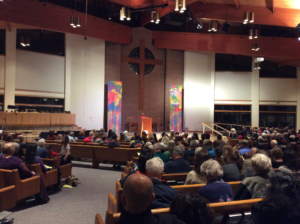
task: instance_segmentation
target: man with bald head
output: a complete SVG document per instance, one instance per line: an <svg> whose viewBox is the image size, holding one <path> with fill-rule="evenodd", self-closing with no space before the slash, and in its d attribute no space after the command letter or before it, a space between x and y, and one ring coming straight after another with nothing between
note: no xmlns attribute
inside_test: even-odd
<svg viewBox="0 0 300 224"><path fill-rule="evenodd" d="M124 184L122 197L121 198L123 206L125 210L121 212L120 220L116 223L121 224L138 224L136 223L151 224L170 223L179 224L183 224L183 222L179 220L174 216L170 215L152 215L150 207L155 198L155 194L153 192L153 184L151 180L146 176L141 174L136 173L129 176Z"/></svg>

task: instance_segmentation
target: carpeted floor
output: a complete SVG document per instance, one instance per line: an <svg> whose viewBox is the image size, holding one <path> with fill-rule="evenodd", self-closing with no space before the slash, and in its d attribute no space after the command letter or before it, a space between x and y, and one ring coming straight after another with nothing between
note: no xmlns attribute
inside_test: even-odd
<svg viewBox="0 0 300 224"><path fill-rule="evenodd" d="M120 178L122 169L116 171L112 169L112 165L100 164L100 169L95 169L91 168L91 163L87 162L72 162L75 163L72 169L72 173L79 178L80 184L72 189L64 188L60 192L50 195L50 202L43 205L34 206L32 202L25 205L17 207L7 218L8 219L14 218L16 224L60 224L64 223L81 224L90 224L94 223L95 214L99 212L104 221L107 208L108 200L108 193L112 193L115 194L115 186L116 180Z"/></svg>

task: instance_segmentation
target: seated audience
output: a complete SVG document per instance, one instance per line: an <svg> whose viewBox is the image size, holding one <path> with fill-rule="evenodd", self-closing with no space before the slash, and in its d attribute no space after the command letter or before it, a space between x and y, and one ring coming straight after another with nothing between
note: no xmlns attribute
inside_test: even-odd
<svg viewBox="0 0 300 224"><path fill-rule="evenodd" d="M282 158L283 154L281 149L277 147L275 148L273 148L272 152L271 150L272 159L273 157L272 162L272 167L274 168L278 168L283 165L283 161Z"/></svg>
<svg viewBox="0 0 300 224"><path fill-rule="evenodd" d="M13 142L15 149L15 153L13 155L14 157L18 157L18 158L22 159L22 154L21 156L20 152L19 148L20 150L20 145L18 143L14 142Z"/></svg>
<svg viewBox="0 0 300 224"><path fill-rule="evenodd" d="M106 138L107 140L107 138L105 134L103 134L101 138L99 143L102 144L106 144L107 142Z"/></svg>
<svg viewBox="0 0 300 224"><path fill-rule="evenodd" d="M6 143L11 142L13 142L14 139L12 135L10 134L9 133L6 137L6 140L5 138Z"/></svg>
<svg viewBox="0 0 300 224"><path fill-rule="evenodd" d="M215 147L217 148L214 148L215 159L221 166L223 163L223 148L219 147Z"/></svg>
<svg viewBox="0 0 300 224"><path fill-rule="evenodd" d="M166 148L170 140L168 136L164 136L164 138L163 136L160 144L165 148Z"/></svg>
<svg viewBox="0 0 300 224"><path fill-rule="evenodd" d="M62 139L62 134L58 134L55 140L56 141L61 141Z"/></svg>
<svg viewBox="0 0 300 224"><path fill-rule="evenodd" d="M91 130L91 132L89 132L89 136L84 139L84 142L87 143L91 143L93 139L94 134Z"/></svg>
<svg viewBox="0 0 300 224"><path fill-rule="evenodd" d="M218 140L214 140L212 144L213 150L209 151L210 154L212 158L216 158L215 157L214 149L220 146L220 141Z"/></svg>
<svg viewBox="0 0 300 224"><path fill-rule="evenodd" d="M233 150L232 146L228 145L224 147L224 163L226 163L222 165L223 173L223 180L226 182L241 181L244 177L243 161L241 157L240 156L239 151L235 150Z"/></svg>
<svg viewBox="0 0 300 224"><path fill-rule="evenodd" d="M249 154L250 158L244 158L244 164L243 162L244 168L244 169L247 168L251 168L252 171L252 163L251 158L257 153L258 149L256 147L252 147ZM247 153L246 151L245 153ZM244 153L243 154L244 156Z"/></svg>
<svg viewBox="0 0 300 224"><path fill-rule="evenodd" d="M32 176L37 175L35 172L29 170L26 166L24 162L19 158L11 156L15 153L15 148L12 142L5 144L2 150L3 154L4 155L0 157L0 169L4 169L11 170L18 169L19 174L21 180L32 177ZM43 178L40 177L40 192L35 198L38 203L45 203L49 201L50 200L47 193L44 183Z"/></svg>
<svg viewBox="0 0 300 224"><path fill-rule="evenodd" d="M271 168L271 160L266 155L259 153L258 153L253 156L251 160L252 162L252 168L255 174L253 177L248 177L243 180L238 186L236 194L234 198L236 200L243 200L256 198L260 198L265 196L265 192L266 186L270 183L269 181L270 177L268 174Z"/></svg>
<svg viewBox="0 0 300 224"><path fill-rule="evenodd" d="M221 167L217 161L211 159L206 161L201 165L201 173L205 176L207 181L206 185L200 188L198 192L199 195L207 199L209 203L225 202L232 201L233 201L233 192L231 186L223 181L222 179L223 173L223 171Z"/></svg>
<svg viewBox="0 0 300 224"><path fill-rule="evenodd" d="M70 148L69 139L67 135L65 135L64 137L63 135L61 147L61 152L57 155L61 155L62 157L61 161L60 166L71 163L71 155Z"/></svg>
<svg viewBox="0 0 300 224"><path fill-rule="evenodd" d="M185 148L180 146L176 146L174 149L174 153L173 158L174 156L174 161L170 161L166 163L165 164L164 169L165 173L188 173L190 170L190 165L189 161L188 161L183 158L185 152Z"/></svg>
<svg viewBox="0 0 300 224"><path fill-rule="evenodd" d="M162 151L163 149L164 151L164 147L159 143L157 143L153 145L154 154L153 157L157 157L161 158L164 163L167 163L169 160L168 156L164 155Z"/></svg>
<svg viewBox="0 0 300 224"><path fill-rule="evenodd" d="M174 130L171 130L170 133L170 138L171 140L175 140L175 134Z"/></svg>
<svg viewBox="0 0 300 224"><path fill-rule="evenodd" d="M78 140L84 140L85 138L85 132L83 130L79 132Z"/></svg>
<svg viewBox="0 0 300 224"><path fill-rule="evenodd" d="M48 132L47 140L56 140L56 136L53 129L50 129L49 134Z"/></svg>
<svg viewBox="0 0 300 224"><path fill-rule="evenodd" d="M197 144L196 140L192 140L190 143L190 146L189 150L185 151L185 154L189 156L191 160L195 155L195 149L196 149L198 144Z"/></svg>
<svg viewBox="0 0 300 224"><path fill-rule="evenodd" d="M135 136L135 140L131 142L130 147L131 148L138 148L142 147L144 143L140 140L140 135L136 134Z"/></svg>
<svg viewBox="0 0 300 224"><path fill-rule="evenodd" d="M213 223L214 219L214 214L212 209L208 206L207 207L207 202L204 198L197 194L193 193L185 193L177 195L171 204L170 209L170 214L175 216L179 219L183 221L187 224L209 224Z"/></svg>
<svg viewBox="0 0 300 224"><path fill-rule="evenodd" d="M107 142L110 142L111 140L111 139L113 132L110 128L107 135Z"/></svg>
<svg viewBox="0 0 300 224"><path fill-rule="evenodd" d="M23 135L18 135L17 137L19 140L20 147L19 150L19 154L22 156L24 156L24 150L25 150L27 145L26 144L24 140L24 139Z"/></svg>
<svg viewBox="0 0 300 224"><path fill-rule="evenodd" d="M44 139L43 138L41 139L37 142L37 156L41 157L42 158L48 158L48 152L46 148L45 147L46 143Z"/></svg>
<svg viewBox="0 0 300 224"><path fill-rule="evenodd" d="M273 149L277 147L277 141L276 140L272 140L270 144L271 148L270 152L272 152Z"/></svg>
<svg viewBox="0 0 300 224"><path fill-rule="evenodd" d="M245 152L251 153L250 152L249 144L248 140L242 140L241 145L242 148L239 150L240 155L241 155Z"/></svg>
<svg viewBox="0 0 300 224"><path fill-rule="evenodd" d="M194 132L192 136L192 138L193 136L195 140L199 140L199 137L197 132Z"/></svg>
<svg viewBox="0 0 300 224"><path fill-rule="evenodd" d="M300 219L300 193L300 179L287 174L278 172L270 179L271 185L267 189L265 198L263 201L259 202L252 207L252 215L249 220L247 224L281 224L285 223L292 224L298 224Z"/></svg>
<svg viewBox="0 0 300 224"><path fill-rule="evenodd" d="M160 181L164 171L164 164L163 162L160 158L156 157L151 159L146 162L146 169L147 175L152 181L154 188L155 199L151 205L150 208L152 209L169 207L172 201L178 193L178 191L168 185L166 181Z"/></svg>
<svg viewBox="0 0 300 224"><path fill-rule="evenodd" d="M152 143L153 144L157 143L155 140L154 135L152 133L148 135L148 141Z"/></svg>
<svg viewBox="0 0 300 224"><path fill-rule="evenodd" d="M205 139L203 142L203 146L202 149L206 149L209 153L212 159L213 157L214 159L214 150L212 146L210 144L210 140L209 139Z"/></svg>
<svg viewBox="0 0 300 224"><path fill-rule="evenodd" d="M66 131L67 136L68 134L69 142L76 142L74 138L74 132L72 137L71 133L72 134L73 133L69 130Z"/></svg>
<svg viewBox="0 0 300 224"><path fill-rule="evenodd" d="M106 145L109 147L120 147L120 144L117 140L117 136L114 132L111 138L112 140Z"/></svg>
<svg viewBox="0 0 300 224"><path fill-rule="evenodd" d="M148 175L146 173L146 162L150 159L152 158L152 154L150 152L143 155L141 154L139 157L138 161L137 162L135 167L135 165L133 166L132 171L136 171L136 173L140 173L144 175Z"/></svg>
<svg viewBox="0 0 300 224"><path fill-rule="evenodd" d="M170 159L173 158L174 153L174 149L176 145L174 141L172 140L170 140L167 147L169 149L165 151L164 154L165 155Z"/></svg>
<svg viewBox="0 0 300 224"><path fill-rule="evenodd" d="M128 131L125 130L123 133L124 135L124 141L129 141L130 140L128 135Z"/></svg>
<svg viewBox="0 0 300 224"><path fill-rule="evenodd" d="M129 176L124 184L123 191L121 198L124 209L121 213L120 219L116 224L161 224L165 223L172 224L184 224L184 222L180 221L173 215L166 215L160 214L156 215L152 215L151 211L151 207L156 199L155 188L155 184L153 184L149 178L143 175L139 174L133 174Z"/></svg>
<svg viewBox="0 0 300 224"><path fill-rule="evenodd" d="M217 140L220 142L219 147L223 147L222 148L227 144L222 140L222 135L217 135Z"/></svg>
<svg viewBox="0 0 300 224"><path fill-rule="evenodd" d="M283 152L282 161L283 159L283 165L278 168L279 171L297 176L299 176L300 178L300 158L295 155L295 152L289 149Z"/></svg>
<svg viewBox="0 0 300 224"><path fill-rule="evenodd" d="M208 151L206 149L202 149L199 151L197 150L195 157L195 162L194 169L188 173L188 174L185 181L185 185L192 184L199 184L206 183L206 178L201 172L201 166L203 163L211 158Z"/></svg>
<svg viewBox="0 0 300 224"><path fill-rule="evenodd" d="M99 132L96 132L96 134L95 132L92 140L92 143L100 143L100 141L101 141Z"/></svg>
<svg viewBox="0 0 300 224"><path fill-rule="evenodd" d="M270 134L269 128L267 126L264 131L263 132L263 133L268 134Z"/></svg>

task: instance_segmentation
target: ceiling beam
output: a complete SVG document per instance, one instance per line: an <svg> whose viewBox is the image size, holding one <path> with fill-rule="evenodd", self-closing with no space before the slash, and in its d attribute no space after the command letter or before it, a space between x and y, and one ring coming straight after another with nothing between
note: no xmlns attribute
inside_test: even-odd
<svg viewBox="0 0 300 224"><path fill-rule="evenodd" d="M281 67L287 65L292 65L296 63L296 64L300 62L299 61L298 59L289 59L291 60L287 60L282 62L278 62L277 65L279 67Z"/></svg>
<svg viewBox="0 0 300 224"><path fill-rule="evenodd" d="M113 2L124 6L133 7L144 5L150 4L153 3L153 0L110 0L108 1Z"/></svg>
<svg viewBox="0 0 300 224"><path fill-rule="evenodd" d="M274 15L275 11L275 2L276 1L272 0L272 12Z"/></svg>
<svg viewBox="0 0 300 224"><path fill-rule="evenodd" d="M249 40L248 36L219 34L199 33L170 32L153 31L153 36L155 47L159 48L168 49L182 50L193 51L210 52L232 54L238 54L252 56L275 57L281 58L285 58L300 59L300 46L299 42L297 38L286 38L260 37L255 41L258 41L260 45L260 51L252 51L252 43L255 43L254 40Z"/></svg>
<svg viewBox="0 0 300 224"><path fill-rule="evenodd" d="M234 0L236 7L237 11L239 8L239 1L238 0Z"/></svg>
<svg viewBox="0 0 300 224"><path fill-rule="evenodd" d="M300 10L296 9L276 8L276 13L273 14L271 10L265 7L261 7L240 5L240 10L235 9L234 5L218 4L208 4L205 6L199 2L195 2L189 7L194 16L200 18L204 18L216 20L222 20L243 23L243 13L246 11L255 12L255 17L254 24L258 24L275 26L292 27L296 27L300 20Z"/></svg>
<svg viewBox="0 0 300 224"><path fill-rule="evenodd" d="M36 0L33 1L29 0L15 0L9 1L0 2L1 10L0 21L17 24L21 24L25 26L66 33L70 33L85 36L85 14L80 12L76 12L70 9L48 3L46 4L41 3ZM87 25L86 36L105 40L125 44L131 44L132 28L121 25L113 22L89 15L87 17ZM81 17L81 27L75 29L70 26L70 15Z"/></svg>
<svg viewBox="0 0 300 224"><path fill-rule="evenodd" d="M168 14L172 12L176 12L174 11L175 7L175 1L172 1L168 2L169 6L163 9L164 8L159 8L155 10L160 13L160 18L161 18ZM150 14L147 14L143 13L141 19L141 26L143 26L149 23L150 23L151 19ZM186 0L186 4L187 6L193 3L199 1L197 0ZM200 4L203 6L203 5L201 2Z"/></svg>

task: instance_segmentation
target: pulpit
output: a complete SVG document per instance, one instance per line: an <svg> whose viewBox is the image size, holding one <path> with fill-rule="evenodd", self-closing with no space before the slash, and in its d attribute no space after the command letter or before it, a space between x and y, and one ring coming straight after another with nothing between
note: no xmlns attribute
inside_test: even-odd
<svg viewBox="0 0 300 224"><path fill-rule="evenodd" d="M149 131L148 132L148 134L152 133L152 118L141 118L141 132L145 130Z"/></svg>

